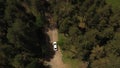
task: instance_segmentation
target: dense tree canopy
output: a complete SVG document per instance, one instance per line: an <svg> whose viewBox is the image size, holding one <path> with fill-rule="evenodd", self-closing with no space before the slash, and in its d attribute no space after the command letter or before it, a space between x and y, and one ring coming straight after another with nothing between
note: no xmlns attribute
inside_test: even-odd
<svg viewBox="0 0 120 68"><path fill-rule="evenodd" d="M34 0L34 3L33 0L28 1L24 0L0 0L0 6L1 4L0 11L0 31L0 68L42 68L48 68L50 67L44 64L44 60L50 60L50 59L53 55L52 56L53 51L50 48L49 38L45 32L45 27L47 24L45 21L46 19L44 15L47 8L48 7L44 7L46 2L47 1L44 1L38 2L38 0ZM48 41L45 40L48 39Z"/></svg>
<svg viewBox="0 0 120 68"><path fill-rule="evenodd" d="M74 54L68 57L72 59L76 59L82 61L89 62L88 68L119 68L120 66L120 41L119 43L120 37L120 15L119 11L114 12L111 8L111 6L107 4L105 0L0 0L0 68L49 68L49 66L45 66L44 61L45 60L50 60L53 55L53 52L49 46L50 45L49 40L49 38L45 32L45 28L50 25L48 23L48 18L52 19L57 25L60 34L64 34L66 40L61 42L63 43L60 45L63 52L68 51L69 51Z"/></svg>
<svg viewBox="0 0 120 68"><path fill-rule="evenodd" d="M55 16L55 19L58 24L58 26L59 32L64 34L67 39L68 40L63 43L62 43L61 47L63 50L67 50L72 52L73 54L69 57L74 57L74 59L76 59L84 61L89 62L89 67L92 68L119 68L119 58L120 60L119 51L119 41L118 43L119 35L120 22L119 20L120 18L119 13L112 11L111 6L107 4L105 0L65 0L67 1L62 1L54 3L54 2L51 3L56 5L57 6L52 5L53 12L53 16ZM114 61L115 56L118 61ZM75 52L73 48L74 47L76 51ZM113 63L115 64L110 64ZM113 56L114 58L112 58ZM74 51L74 53L73 52Z"/></svg>

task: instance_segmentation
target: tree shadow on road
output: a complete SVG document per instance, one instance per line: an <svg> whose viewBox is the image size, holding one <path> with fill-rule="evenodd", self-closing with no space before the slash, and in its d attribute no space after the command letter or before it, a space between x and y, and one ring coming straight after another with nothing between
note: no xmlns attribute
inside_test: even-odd
<svg viewBox="0 0 120 68"><path fill-rule="evenodd" d="M23 50L31 54L34 58L41 59L43 60L41 61L46 61L50 62L50 60L54 57L55 53L55 50L54 52L51 42L50 44L50 39L48 35L45 31L43 27L43 29L41 28L42 29L37 29L28 33L27 36L28 37L22 37L21 35L19 39L23 41L21 42L25 44L21 44L22 46L25 50ZM47 67L42 67L45 68L50 68L50 66L45 66Z"/></svg>
<svg viewBox="0 0 120 68"><path fill-rule="evenodd" d="M55 53L54 51L51 43L50 43L50 39L47 33L44 31L44 29L37 29L35 32L37 32L36 34L32 33L31 36L33 35L34 36L33 38L34 38L33 41L30 42L31 41L27 42L24 38L24 41L26 41L27 44L26 44L27 45L26 48L28 48L35 55L35 57L41 58L44 59L45 61L50 61L50 59L52 59ZM35 36L35 35L37 35ZM36 38L35 38L36 37Z"/></svg>

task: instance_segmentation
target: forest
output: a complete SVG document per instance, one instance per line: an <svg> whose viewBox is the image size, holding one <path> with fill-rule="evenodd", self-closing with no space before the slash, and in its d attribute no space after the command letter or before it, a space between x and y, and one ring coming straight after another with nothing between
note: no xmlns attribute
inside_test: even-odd
<svg viewBox="0 0 120 68"><path fill-rule="evenodd" d="M52 19L57 25L57 27L60 35L62 33L65 38L63 42L63 40L58 40L58 43L60 47L63 52L68 52L72 53L67 57L72 60L74 60L75 59L79 61L88 62L88 64L87 68L120 68L120 14L120 10L116 10L112 9L112 6L107 3L106 0L0 0L0 68L51 68L51 66L44 63L44 61L50 61L51 57L52 59L54 54L53 48L49 46L51 45L49 37L46 33L46 27L50 26L48 18L52 18Z"/></svg>

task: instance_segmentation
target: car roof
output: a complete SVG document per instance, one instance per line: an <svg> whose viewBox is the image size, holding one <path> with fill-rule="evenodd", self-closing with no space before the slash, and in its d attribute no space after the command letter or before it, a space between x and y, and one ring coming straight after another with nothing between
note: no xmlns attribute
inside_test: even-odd
<svg viewBox="0 0 120 68"><path fill-rule="evenodd" d="M57 45L54 45L54 48L57 48Z"/></svg>

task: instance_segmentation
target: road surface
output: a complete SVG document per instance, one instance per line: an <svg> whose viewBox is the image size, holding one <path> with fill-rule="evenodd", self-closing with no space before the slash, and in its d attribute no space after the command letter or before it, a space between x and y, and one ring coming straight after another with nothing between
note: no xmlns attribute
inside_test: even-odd
<svg viewBox="0 0 120 68"><path fill-rule="evenodd" d="M54 56L52 60L51 58L51 61L49 63L51 66L51 68L68 68L67 64L64 64L62 60L62 54L59 47L58 46L58 51L56 51ZM51 41L50 40L51 43L55 41L58 41L58 31L55 27L55 29L48 29L48 32L47 32L49 36Z"/></svg>

